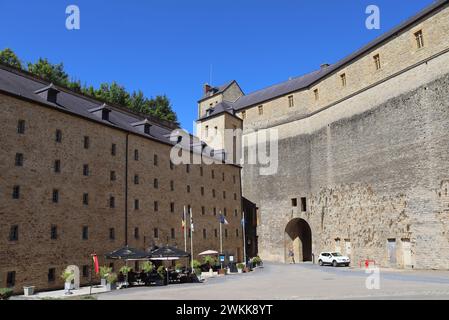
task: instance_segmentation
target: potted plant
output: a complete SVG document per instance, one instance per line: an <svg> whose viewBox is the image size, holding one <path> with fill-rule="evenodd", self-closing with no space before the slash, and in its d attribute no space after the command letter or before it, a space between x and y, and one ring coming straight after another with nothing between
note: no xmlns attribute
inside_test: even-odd
<svg viewBox="0 0 449 320"><path fill-rule="evenodd" d="M24 292L24 296L30 296L34 294L34 292L35 286L24 286L23 288Z"/></svg>
<svg viewBox="0 0 449 320"><path fill-rule="evenodd" d="M0 300L7 300L12 296L13 292L13 290L9 288L0 288Z"/></svg>
<svg viewBox="0 0 449 320"><path fill-rule="evenodd" d="M201 263L197 260L193 260L193 271L196 275L200 275L201 273Z"/></svg>
<svg viewBox="0 0 449 320"><path fill-rule="evenodd" d="M72 292L70 291L72 288L72 281L73 281L75 276L73 272L67 269L62 272L61 277L64 281L65 285L64 286L66 295L72 294Z"/></svg>
<svg viewBox="0 0 449 320"><path fill-rule="evenodd" d="M242 263L238 263L237 266L238 273L242 273L244 268L245 268L245 265Z"/></svg>
<svg viewBox="0 0 449 320"><path fill-rule="evenodd" d="M183 265L180 263L176 263L175 268L176 272L178 273L182 272Z"/></svg>
<svg viewBox="0 0 449 320"><path fill-rule="evenodd" d="M204 259L204 263L208 265L209 269L209 273L213 274L213 270L212 267L217 264L217 259L215 257L211 256L205 256Z"/></svg>
<svg viewBox="0 0 449 320"><path fill-rule="evenodd" d="M262 262L261 258L258 256L254 257L253 256L252 263L255 267L256 267L260 266Z"/></svg>
<svg viewBox="0 0 449 320"><path fill-rule="evenodd" d="M102 266L99 271L101 280L101 284L102 286L106 286L107 284L107 279L108 275L112 272L112 268L106 266Z"/></svg>
<svg viewBox="0 0 449 320"><path fill-rule="evenodd" d="M107 284L106 286L108 291L111 291L116 289L116 285L117 279L118 278L116 273L111 273L113 272L109 273L108 274L106 280L107 280Z"/></svg>
<svg viewBox="0 0 449 320"><path fill-rule="evenodd" d="M123 284L126 288L128 285L128 274L131 270L131 268L127 266L123 266L120 270L120 271L125 277L125 283Z"/></svg>

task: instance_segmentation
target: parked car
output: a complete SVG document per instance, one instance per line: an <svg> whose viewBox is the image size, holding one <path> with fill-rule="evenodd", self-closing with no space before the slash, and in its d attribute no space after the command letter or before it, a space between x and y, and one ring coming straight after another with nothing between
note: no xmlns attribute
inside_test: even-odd
<svg viewBox="0 0 449 320"><path fill-rule="evenodd" d="M340 265L349 266L350 264L350 258L346 256L341 255L339 252L321 252L319 256L318 262L320 266L327 265L331 265L335 267L336 267Z"/></svg>

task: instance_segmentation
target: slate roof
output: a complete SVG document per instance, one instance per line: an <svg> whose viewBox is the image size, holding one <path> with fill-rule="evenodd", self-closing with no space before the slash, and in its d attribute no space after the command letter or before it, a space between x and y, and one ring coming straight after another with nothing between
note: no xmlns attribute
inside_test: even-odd
<svg viewBox="0 0 449 320"><path fill-rule="evenodd" d="M208 109L207 108L208 111L205 116L201 117L200 120L202 120L213 117L213 116L221 114L225 112L234 115L234 107L232 103L227 101L223 101L219 103Z"/></svg>
<svg viewBox="0 0 449 320"><path fill-rule="evenodd" d="M375 39L355 52L334 64L328 66L296 78L262 89L241 97L231 105L235 111L247 108L281 96L313 86L317 82L328 76L355 60L374 49L378 46L394 37L405 29L412 25L448 4L449 0L437 0L436 2L425 8L421 11L386 33ZM232 82L220 87L224 88ZM217 115L218 109L215 113Z"/></svg>
<svg viewBox="0 0 449 320"><path fill-rule="evenodd" d="M22 99L38 103L57 110L78 116L109 126L151 139L165 144L174 145L178 142L170 140L170 136L173 130L182 130L175 125L166 121L162 121L132 112L120 106L107 106L111 111L109 114L109 120L104 120L92 111L99 110L105 106L104 102L73 92L68 89L53 85L24 71L0 64L0 93L4 93ZM56 104L46 100L40 93L51 87L59 91ZM151 124L150 135L146 134L134 125L146 121ZM193 144L198 143L199 139L189 134L191 141L185 141L182 143L184 147L189 147Z"/></svg>
<svg viewBox="0 0 449 320"><path fill-rule="evenodd" d="M199 101L210 98L211 97L219 94L226 90L235 80L233 80L224 84L224 85L212 87L208 92L203 95L203 96Z"/></svg>

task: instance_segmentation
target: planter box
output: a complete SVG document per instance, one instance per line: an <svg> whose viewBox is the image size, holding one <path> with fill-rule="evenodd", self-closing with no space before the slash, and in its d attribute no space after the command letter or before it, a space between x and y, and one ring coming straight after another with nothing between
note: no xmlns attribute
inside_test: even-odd
<svg viewBox="0 0 449 320"><path fill-rule="evenodd" d="M106 286L107 284L107 280L102 278L101 281L101 286Z"/></svg>
<svg viewBox="0 0 449 320"><path fill-rule="evenodd" d="M243 269L237 269L238 271L238 273L243 273Z"/></svg>
<svg viewBox="0 0 449 320"><path fill-rule="evenodd" d="M26 286L28 287L23 287L24 292L24 296L30 296L34 295L34 292L35 286Z"/></svg>

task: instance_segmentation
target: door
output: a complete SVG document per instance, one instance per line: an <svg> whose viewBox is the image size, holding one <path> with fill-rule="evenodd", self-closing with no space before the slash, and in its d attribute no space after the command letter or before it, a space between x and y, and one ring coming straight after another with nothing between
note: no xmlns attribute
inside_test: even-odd
<svg viewBox="0 0 449 320"><path fill-rule="evenodd" d="M397 263L396 252L396 239L388 239L388 255L389 265L392 267L396 267Z"/></svg>
<svg viewBox="0 0 449 320"><path fill-rule="evenodd" d="M409 268L412 266L411 249L411 244L409 239L402 239L402 248L403 266L405 268Z"/></svg>
<svg viewBox="0 0 449 320"><path fill-rule="evenodd" d="M345 239L345 253L350 259L351 255L351 241L349 239Z"/></svg>

